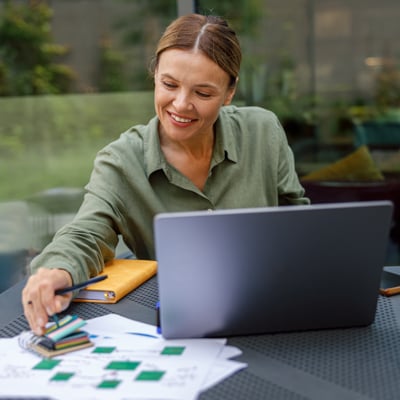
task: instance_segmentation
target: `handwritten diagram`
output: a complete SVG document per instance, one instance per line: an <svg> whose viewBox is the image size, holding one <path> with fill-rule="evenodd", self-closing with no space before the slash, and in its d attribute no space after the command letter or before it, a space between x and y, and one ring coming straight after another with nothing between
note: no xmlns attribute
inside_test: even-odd
<svg viewBox="0 0 400 400"><path fill-rule="evenodd" d="M157 399L196 399L203 388L216 362L230 362L221 356L225 347L225 341L208 339L168 341L158 337L98 330L94 324L90 333L95 346L49 359L42 358L19 347L17 338L0 340L0 394L14 396L46 396L60 400L75 398L79 400L140 399L146 398ZM246 364L232 363L230 373L244 368Z"/></svg>

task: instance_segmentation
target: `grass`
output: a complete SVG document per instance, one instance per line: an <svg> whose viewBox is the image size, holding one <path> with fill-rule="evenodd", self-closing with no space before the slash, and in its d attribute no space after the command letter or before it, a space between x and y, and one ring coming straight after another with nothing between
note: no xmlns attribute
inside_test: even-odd
<svg viewBox="0 0 400 400"><path fill-rule="evenodd" d="M56 187L82 187L87 183L97 151L111 141L119 137L120 133L136 124L146 124L154 114L153 92L134 92L130 93L23 97L15 98L0 98L0 174L1 178L0 193L0 201L24 199L43 190Z"/></svg>
<svg viewBox="0 0 400 400"><path fill-rule="evenodd" d="M0 166L0 174L3 178L3 183L0 188L0 200L10 200L23 199L37 192L54 187L83 187L87 181L89 177L95 154L93 148L98 147L95 145L92 147L85 146L74 149L68 149L56 155L47 155L43 157L38 151L13 158ZM102 147L99 143L98 148Z"/></svg>

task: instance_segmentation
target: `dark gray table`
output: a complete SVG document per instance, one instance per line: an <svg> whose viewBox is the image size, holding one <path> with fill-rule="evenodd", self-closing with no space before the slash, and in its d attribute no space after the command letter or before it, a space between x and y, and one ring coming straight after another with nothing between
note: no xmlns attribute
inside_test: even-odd
<svg viewBox="0 0 400 400"><path fill-rule="evenodd" d="M300 400L308 399L319 400L362 400L372 399L387 400L400 398L400 295L391 298L379 297L375 323L368 327L239 337L229 338L229 343L240 348L244 354L238 359L248 363L248 368L232 376L201 395L200 400L236 400L267 399ZM111 312L148 323L155 323L155 305L158 297L157 280L153 278L142 286L114 305L106 305L78 303L71 306L67 313L75 313L86 319L107 314ZM20 295L24 282L21 282L0 295L0 337L11 337L28 328L20 301Z"/></svg>

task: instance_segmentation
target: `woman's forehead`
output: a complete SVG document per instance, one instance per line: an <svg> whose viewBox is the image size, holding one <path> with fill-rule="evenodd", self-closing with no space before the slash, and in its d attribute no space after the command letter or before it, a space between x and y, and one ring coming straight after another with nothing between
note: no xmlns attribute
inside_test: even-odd
<svg viewBox="0 0 400 400"><path fill-rule="evenodd" d="M211 59L202 52L200 51L176 49L170 49L163 52L160 56L158 67L157 69L158 73L163 75L168 74L173 78L178 79L182 76L191 77L197 77L200 81L203 77L206 81L214 81L220 83L224 83L229 81L229 75Z"/></svg>

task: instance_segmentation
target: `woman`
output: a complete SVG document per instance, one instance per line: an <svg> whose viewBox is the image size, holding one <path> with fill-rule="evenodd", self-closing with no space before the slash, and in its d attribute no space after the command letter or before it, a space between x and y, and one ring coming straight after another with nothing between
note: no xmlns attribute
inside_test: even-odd
<svg viewBox="0 0 400 400"><path fill-rule="evenodd" d="M74 221L59 231L54 239L32 263L32 273L22 294L25 314L32 329L38 334L42 333L49 316L66 308L71 300L72 294L55 295L55 290L81 282L101 271L105 262L113 258L119 234L139 259L155 258L152 226L154 214L161 212L213 209L255 207L308 203L294 169L294 161L284 133L275 115L261 108L251 107L238 108L230 105L237 86L241 59L240 45L234 31L221 18L194 14L178 18L167 28L158 45L152 68L155 86L155 104L156 116L147 124L133 127L98 153L83 203Z"/></svg>

